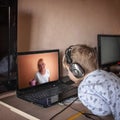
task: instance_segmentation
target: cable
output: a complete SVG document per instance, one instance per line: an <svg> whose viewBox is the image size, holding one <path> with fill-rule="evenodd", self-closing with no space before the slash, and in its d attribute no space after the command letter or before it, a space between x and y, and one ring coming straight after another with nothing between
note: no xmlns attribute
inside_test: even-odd
<svg viewBox="0 0 120 120"><path fill-rule="evenodd" d="M94 114L85 112L83 113L80 111L75 109L71 107L73 110L77 110L75 111L81 112L81 114L85 115L84 116L93 120L96 120L90 116L92 116L98 118L100 120L104 120L104 119Z"/></svg>
<svg viewBox="0 0 120 120"><path fill-rule="evenodd" d="M56 116L60 114L73 104L78 98L79 97L75 98L75 100L74 100L67 106L59 112L57 113L48 120L53 120Z"/></svg>
<svg viewBox="0 0 120 120"><path fill-rule="evenodd" d="M97 120L91 117L92 116L99 118L99 120L104 120L104 119L94 114L85 112L82 112L76 109L71 106L70 107L70 108L78 112L79 113L80 113L86 117L92 120ZM64 102L62 103L66 106L67 106Z"/></svg>
<svg viewBox="0 0 120 120"><path fill-rule="evenodd" d="M104 120L104 119L96 115L89 113L85 113L78 110L70 106L78 99L78 97L76 98L68 105L67 106L63 103L66 107L59 112L57 113L48 120L53 120L56 116L60 114L64 111L69 107L74 110L80 113L86 117L92 120L97 120L94 118L90 116L93 116L99 118L99 120Z"/></svg>
<svg viewBox="0 0 120 120"><path fill-rule="evenodd" d="M99 120L104 120L104 119L94 114L88 113L83 113L84 116L93 120L96 120L90 116L93 116L97 118L99 118Z"/></svg>

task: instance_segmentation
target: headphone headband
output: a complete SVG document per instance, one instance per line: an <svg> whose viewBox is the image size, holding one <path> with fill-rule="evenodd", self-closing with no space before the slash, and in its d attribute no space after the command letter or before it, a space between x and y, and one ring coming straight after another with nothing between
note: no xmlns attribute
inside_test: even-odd
<svg viewBox="0 0 120 120"><path fill-rule="evenodd" d="M73 45L69 47L65 50L65 56L68 64L71 64L72 62L71 56L71 52Z"/></svg>

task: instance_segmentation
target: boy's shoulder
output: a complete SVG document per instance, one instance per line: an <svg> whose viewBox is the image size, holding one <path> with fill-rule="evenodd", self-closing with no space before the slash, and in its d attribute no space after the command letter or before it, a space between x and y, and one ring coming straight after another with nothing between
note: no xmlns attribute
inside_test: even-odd
<svg viewBox="0 0 120 120"><path fill-rule="evenodd" d="M81 83L82 84L94 84L104 82L105 78L106 79L105 75L106 77L108 73L109 74L108 72L101 70L96 70L92 72L85 76L85 77Z"/></svg>

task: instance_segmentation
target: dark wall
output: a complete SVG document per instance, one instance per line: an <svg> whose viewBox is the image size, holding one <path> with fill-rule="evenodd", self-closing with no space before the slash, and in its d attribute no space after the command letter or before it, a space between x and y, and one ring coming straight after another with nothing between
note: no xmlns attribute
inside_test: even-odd
<svg viewBox="0 0 120 120"><path fill-rule="evenodd" d="M2 84L1 80L2 81L9 81L9 83L13 81L12 80L16 78L17 71L16 66L16 61L17 45L17 0L0 0L0 84ZM4 76L4 80L3 78Z"/></svg>

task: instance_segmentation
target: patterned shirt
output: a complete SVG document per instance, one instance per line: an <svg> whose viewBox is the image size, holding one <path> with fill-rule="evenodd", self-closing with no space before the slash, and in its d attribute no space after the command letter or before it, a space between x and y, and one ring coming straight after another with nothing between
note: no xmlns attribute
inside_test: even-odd
<svg viewBox="0 0 120 120"><path fill-rule="evenodd" d="M103 116L111 114L113 115L115 120L120 120L120 78L113 73L104 71L102 70L97 70L88 74L80 84L78 88L78 96L81 101L87 108L93 112L93 114L100 115L98 116Z"/></svg>

